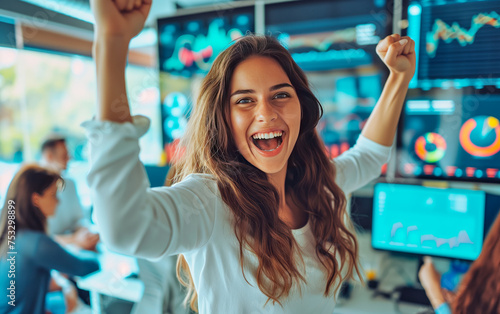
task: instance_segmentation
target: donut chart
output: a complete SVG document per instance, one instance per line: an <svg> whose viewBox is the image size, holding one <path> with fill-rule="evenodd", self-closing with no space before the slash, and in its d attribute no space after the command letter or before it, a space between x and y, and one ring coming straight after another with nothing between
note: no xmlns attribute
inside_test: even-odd
<svg viewBox="0 0 500 314"><path fill-rule="evenodd" d="M490 116L477 116L468 120L462 125L459 136L460 143L464 150L471 155L477 157L489 157L497 154L500 150L500 122L497 118Z"/></svg>
<svg viewBox="0 0 500 314"><path fill-rule="evenodd" d="M419 137L418 137L415 143L415 151L418 157L422 160L429 163L433 163L437 162L443 158L445 154L447 144L444 138L440 134L429 132Z"/></svg>

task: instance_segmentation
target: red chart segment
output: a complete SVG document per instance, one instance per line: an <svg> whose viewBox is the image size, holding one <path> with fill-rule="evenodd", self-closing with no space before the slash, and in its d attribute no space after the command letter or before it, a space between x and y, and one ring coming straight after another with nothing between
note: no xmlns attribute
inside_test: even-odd
<svg viewBox="0 0 500 314"><path fill-rule="evenodd" d="M500 150L500 122L497 118L490 116L478 116L468 120L463 124L459 134L460 144L466 152L476 157L489 157L497 154Z"/></svg>

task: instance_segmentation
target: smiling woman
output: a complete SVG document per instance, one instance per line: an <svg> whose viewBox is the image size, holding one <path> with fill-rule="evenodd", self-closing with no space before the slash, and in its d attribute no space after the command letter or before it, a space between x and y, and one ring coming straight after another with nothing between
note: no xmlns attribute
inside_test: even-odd
<svg viewBox="0 0 500 314"><path fill-rule="evenodd" d="M255 167L274 177L286 174L286 165L289 157L295 145L299 133L301 114L300 102L293 86L284 70L275 59L263 56L252 56L238 64L234 70L231 81L230 114L230 121L232 137L240 154Z"/></svg>
<svg viewBox="0 0 500 314"><path fill-rule="evenodd" d="M392 72L386 88L355 147L333 161L329 160L315 128L322 114L322 107L310 89L306 76L283 46L273 37L248 35L236 41L218 56L203 82L181 146L185 148L184 157L175 165L179 172L172 187L150 189L139 159L137 140L148 129L148 120L131 116L125 94L123 73L128 42L140 29L150 7L149 1L130 7L125 0L120 5L110 0L92 1L97 23L95 47L99 93L99 120L85 122L91 144L92 167L87 178L93 194L95 212L102 229L102 241L117 252L151 258L182 253L178 263L179 279L189 286L191 305L202 313L331 313L335 305L335 296L341 282L358 274L358 248L346 211L346 195L379 175L381 167L387 160L406 89L414 70L413 41L395 34L381 41L377 50Z"/></svg>

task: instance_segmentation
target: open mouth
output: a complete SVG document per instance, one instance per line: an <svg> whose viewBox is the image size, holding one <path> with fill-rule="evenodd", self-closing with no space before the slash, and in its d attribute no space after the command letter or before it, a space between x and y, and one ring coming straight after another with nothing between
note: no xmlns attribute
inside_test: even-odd
<svg viewBox="0 0 500 314"><path fill-rule="evenodd" d="M256 136L252 136L252 140L255 146L260 150L264 152L271 152L279 148L281 145L283 141L284 132L277 132L275 133L280 133L282 134L277 134L270 136L272 138L256 138Z"/></svg>

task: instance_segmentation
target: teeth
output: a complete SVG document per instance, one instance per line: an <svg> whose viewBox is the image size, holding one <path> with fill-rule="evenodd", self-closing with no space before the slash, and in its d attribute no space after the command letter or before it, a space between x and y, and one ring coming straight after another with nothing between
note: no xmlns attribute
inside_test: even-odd
<svg viewBox="0 0 500 314"><path fill-rule="evenodd" d="M271 139L273 138L282 136L282 132L280 131L276 132L264 133L259 133L252 135L253 139Z"/></svg>

